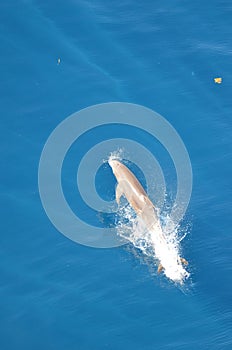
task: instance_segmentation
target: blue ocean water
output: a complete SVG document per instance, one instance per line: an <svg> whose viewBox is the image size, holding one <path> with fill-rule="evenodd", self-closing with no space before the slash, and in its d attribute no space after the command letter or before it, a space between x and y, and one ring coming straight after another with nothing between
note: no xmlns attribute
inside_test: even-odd
<svg viewBox="0 0 232 350"><path fill-rule="evenodd" d="M231 138L232 126L231 122L232 60L231 28L232 6L230 0L205 2L200 1L184 2L175 0L171 2L146 1L142 3L129 0L122 3L97 1L51 1L9 0L0 3L1 77L1 216L0 345L1 349L159 349L232 349L231 323L232 319L231 198L232 191L231 182L232 159ZM185 255L189 262L191 277L184 292L161 276L151 274L149 267L124 247L112 249L95 249L79 245L67 239L54 228L43 210L38 191L38 166L41 152L49 135L60 122L72 113L85 107L111 101L123 101L143 105L160 113L175 127L188 149L193 169L193 192L185 221L191 222L192 228L182 243ZM68 180L73 171L69 161L64 174ZM73 197L71 186L67 181L66 188L67 196ZM101 130L99 138L107 136L110 130ZM222 77L222 84L214 84L214 77Z"/></svg>

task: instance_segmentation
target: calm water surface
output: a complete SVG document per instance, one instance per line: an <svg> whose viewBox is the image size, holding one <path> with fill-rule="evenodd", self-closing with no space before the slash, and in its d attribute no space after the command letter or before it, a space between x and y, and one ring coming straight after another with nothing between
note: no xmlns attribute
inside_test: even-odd
<svg viewBox="0 0 232 350"><path fill-rule="evenodd" d="M232 335L231 331L232 311L231 287L232 283L231 232L232 223L231 206L232 189L231 185L232 155L231 141L232 43L232 31L231 26L232 6L230 1L184 2L175 0L171 2L149 1L142 3L129 0L123 2L103 1L63 1L9 0L0 3L0 29L1 51L0 59L1 135L1 213L0 346L2 350L25 349L78 349L82 350L113 349L194 349L228 350L232 348ZM183 243L184 255L189 260L191 277L184 292L163 278L152 274L149 266L128 247L102 250L89 248L73 243L56 231L45 214L39 198L37 180L38 163L43 146L50 133L65 117L84 107L109 101L122 101L140 104L159 112L176 128L188 149L192 164L194 179L192 197L185 220L193 226ZM66 179L75 185L72 167L67 164ZM213 83L216 76L224 78L221 85ZM108 130L102 130L98 137L106 137ZM67 185L66 195L71 197L71 186ZM109 189L111 183L106 176L103 180Z"/></svg>

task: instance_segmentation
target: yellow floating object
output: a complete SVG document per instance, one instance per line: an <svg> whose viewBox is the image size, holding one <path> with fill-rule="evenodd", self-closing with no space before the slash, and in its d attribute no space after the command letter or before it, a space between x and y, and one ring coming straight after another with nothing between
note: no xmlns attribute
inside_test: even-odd
<svg viewBox="0 0 232 350"><path fill-rule="evenodd" d="M222 78L220 77L216 77L218 78L214 78L214 82L218 84L221 84L222 82Z"/></svg>

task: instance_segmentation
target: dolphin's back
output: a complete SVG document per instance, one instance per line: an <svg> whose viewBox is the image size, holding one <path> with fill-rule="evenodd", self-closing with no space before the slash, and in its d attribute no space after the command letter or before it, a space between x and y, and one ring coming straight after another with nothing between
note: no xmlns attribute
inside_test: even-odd
<svg viewBox="0 0 232 350"><path fill-rule="evenodd" d="M147 196L146 192L145 191L140 183L133 173L123 164L121 162L120 168L121 166L121 175L123 179L120 181L125 181L129 183L127 184L130 184L132 189L136 190L137 193L142 195Z"/></svg>
<svg viewBox="0 0 232 350"><path fill-rule="evenodd" d="M149 198L143 187L133 173L124 165L120 162L120 175L121 179L118 185L117 192L118 192L117 197L118 199L123 194L125 195L128 201L137 213L144 221L148 227L150 227L158 222L158 218L156 210L152 202Z"/></svg>

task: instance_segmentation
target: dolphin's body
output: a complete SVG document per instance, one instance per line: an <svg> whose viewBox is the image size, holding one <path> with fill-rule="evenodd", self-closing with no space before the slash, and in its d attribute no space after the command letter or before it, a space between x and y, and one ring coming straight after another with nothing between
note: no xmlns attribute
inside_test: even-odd
<svg viewBox="0 0 232 350"><path fill-rule="evenodd" d="M162 229L158 215L155 207L140 183L132 172L123 164L117 160L109 160L109 163L116 178L118 183L116 189L116 200L119 205L121 196L124 195L131 206L135 211L138 217L141 218L146 227L147 230L151 233L153 246L157 257L160 261L158 272L161 272L164 268L166 276L174 280L181 282L188 274L181 264L188 264L185 259L179 257L177 252L173 254L173 250L171 251Z"/></svg>

